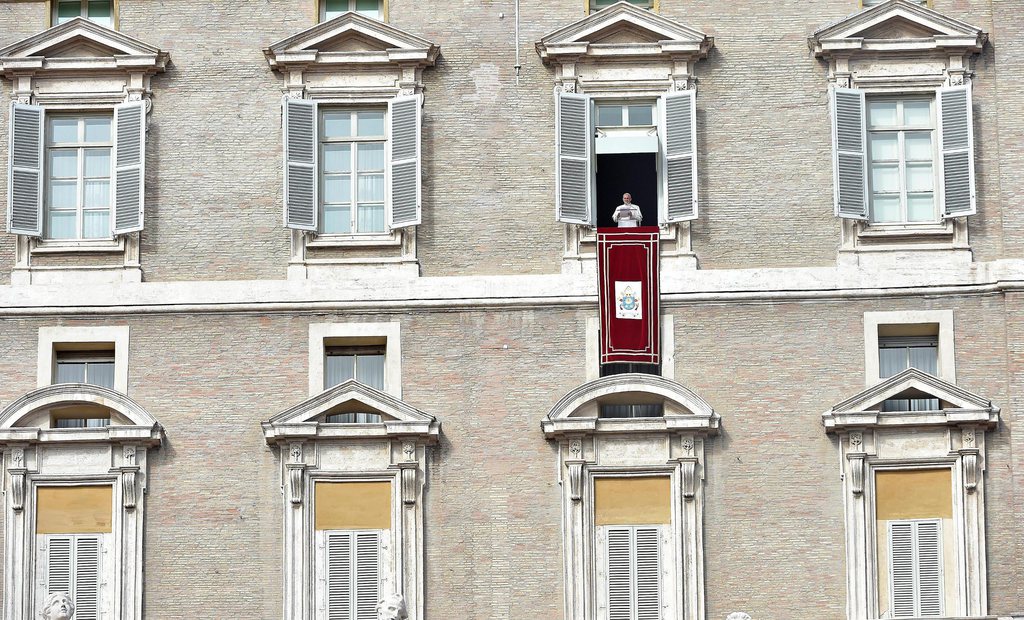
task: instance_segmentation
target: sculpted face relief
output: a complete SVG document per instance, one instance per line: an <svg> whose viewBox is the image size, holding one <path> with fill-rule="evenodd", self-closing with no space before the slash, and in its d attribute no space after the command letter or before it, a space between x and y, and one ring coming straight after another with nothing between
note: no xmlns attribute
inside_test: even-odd
<svg viewBox="0 0 1024 620"><path fill-rule="evenodd" d="M408 620L408 614L404 599L401 595L393 594L384 597L377 606L377 620Z"/></svg>
<svg viewBox="0 0 1024 620"><path fill-rule="evenodd" d="M53 593L46 598L39 617L45 620L70 620L74 614L75 608L71 599L66 593Z"/></svg>

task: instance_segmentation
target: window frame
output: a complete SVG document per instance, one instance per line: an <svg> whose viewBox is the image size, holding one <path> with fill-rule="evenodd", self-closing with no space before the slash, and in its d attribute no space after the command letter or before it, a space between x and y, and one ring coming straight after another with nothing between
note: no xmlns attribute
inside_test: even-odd
<svg viewBox="0 0 1024 620"><path fill-rule="evenodd" d="M594 2L594 0L584 0L584 9L586 14L592 14L614 5L617 0L612 0L611 3L604 7L597 7ZM649 10L657 13L660 12L660 6L661 0L648 0L648 6L641 6L641 4L628 0L632 5L642 9Z"/></svg>
<svg viewBox="0 0 1024 620"><path fill-rule="evenodd" d="M128 394L129 362L129 345L130 327L126 326L77 326L73 327L59 326L40 327L38 334L37 367L37 388L53 384L56 378L57 353L65 346L69 350L81 350L80 346L103 346L102 351L114 350L114 384L113 389L123 394Z"/></svg>
<svg viewBox="0 0 1024 620"><path fill-rule="evenodd" d="M78 113L67 111L55 111L45 115L44 160L43 240L58 242L89 242L110 241L114 239L114 210L112 202L114 174L114 130L112 109L109 116L91 110ZM67 208L56 209L52 202L52 190L51 183L55 180L53 176L51 152L59 151L76 151L77 170L76 179L75 237L54 237L51 224L51 216L54 211L69 212ZM107 206L103 208L85 206L86 184L88 179L101 177L87 177L85 169L86 151L105 149L109 165L107 179ZM54 143L52 123L55 119L76 119L78 138L75 143ZM85 237L85 213L105 211L107 216L107 235L96 237ZM106 142L87 142L85 136L87 119L108 118L110 122L108 126L109 138ZM60 177L63 181L71 177Z"/></svg>
<svg viewBox="0 0 1024 620"><path fill-rule="evenodd" d="M936 225L941 222L940 207L940 179L938 167L940 160L936 106L936 98L913 94L868 95L865 99L865 126L867 157L868 213L870 226L899 226ZM931 155L930 163L932 184L932 218L925 220L910 220L909 215L909 204L910 194L923 192L909 192L907 180L907 165L920 164L925 160L916 160L908 162L905 149L906 135L910 133L923 133L927 131L930 135ZM877 218L876 196L874 178L875 162L872 156L872 146L877 137L883 134L895 134L897 138L897 159L891 162L887 160L881 163L897 164L898 188L895 194L899 201L899 219L882 221ZM905 103L909 101L927 101L929 105L929 126L925 128L918 126L907 126L902 122ZM901 122L891 127L871 125L871 103L896 102L896 115Z"/></svg>
<svg viewBox="0 0 1024 620"><path fill-rule="evenodd" d="M937 325L937 376L950 383L956 383L955 351L954 346L954 310L945 310L879 311L865 312L863 316L865 363L865 384L869 386L877 384L887 379L880 376L879 343L880 329L884 327L896 330L920 330L923 326Z"/></svg>
<svg viewBox="0 0 1024 620"><path fill-rule="evenodd" d="M74 351L61 348L59 344L54 353L55 358L53 383L59 383L58 379L61 364L83 364L83 381L73 381L73 383L85 383L113 389L115 385L106 385L90 380L90 368L96 364L112 364L111 371L112 378L116 371L116 354L113 349ZM70 353L76 354L70 359L60 359Z"/></svg>
<svg viewBox="0 0 1024 620"><path fill-rule="evenodd" d="M83 17L101 26L115 30L119 30L119 4L120 0L110 0L111 8L110 24L106 24L98 21L93 20L87 17L89 0L81 0L81 4L85 13L80 12L78 16ZM47 8L46 14L48 15L47 27L53 27L59 25L57 13L59 9L60 0L46 0Z"/></svg>
<svg viewBox="0 0 1024 620"><path fill-rule="evenodd" d="M318 140L319 158L318 164L319 188L319 228L317 235L327 240L333 238L358 239L384 236L391 233L387 224L387 214L388 196L387 185L390 172L390 159L391 147L388 132L388 113L387 106L367 106L341 105L335 106L325 104L318 106L319 135ZM326 183L328 179L326 150L328 145L350 144L348 177L350 181L349 199L349 231L325 231L327 219ZM382 197L380 201L373 201L372 206L380 206L382 226L379 230L361 231L358 226L360 204L358 200L359 183L361 172L358 168L358 155L361 144L381 144L383 153L383 168L367 173L382 177ZM346 111L350 113L350 136L327 138L325 128L325 115L335 111ZM363 112L377 112L381 112L382 128L381 135L367 136L354 135L358 132L358 113Z"/></svg>
<svg viewBox="0 0 1024 620"><path fill-rule="evenodd" d="M374 341L377 347L380 340L384 340L384 386L381 391L400 399L402 395L401 332L401 323L397 321L385 322L341 323L311 323L309 327L308 361L309 365L309 396L325 392L326 366L326 348L337 346L362 346L368 341Z"/></svg>
<svg viewBox="0 0 1024 620"><path fill-rule="evenodd" d="M348 0L350 8L347 12L356 12L369 18L384 22L388 22L388 10L389 0L378 0L378 16L372 16L364 12L358 11L354 8L358 0ZM318 23L324 23L345 13L341 12L334 16L329 18L327 16L327 0L317 0L317 15Z"/></svg>

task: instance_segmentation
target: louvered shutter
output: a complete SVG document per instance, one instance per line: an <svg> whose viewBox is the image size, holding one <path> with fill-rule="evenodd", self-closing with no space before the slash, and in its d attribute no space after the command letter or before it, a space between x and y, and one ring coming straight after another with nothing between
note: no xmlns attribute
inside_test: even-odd
<svg viewBox="0 0 1024 620"><path fill-rule="evenodd" d="M352 601L353 579L353 565L352 561L353 535L349 532L329 532L326 536L327 619L332 620L354 620L354 610Z"/></svg>
<svg viewBox="0 0 1024 620"><path fill-rule="evenodd" d="M589 96L558 92L556 97L556 218L562 222L589 226L595 223L592 193L592 167L593 133L591 127L591 106Z"/></svg>
<svg viewBox="0 0 1024 620"><path fill-rule="evenodd" d="M12 233L37 237L42 236L43 204L43 169L44 109L39 106L12 103L10 128L7 230Z"/></svg>
<svg viewBox="0 0 1024 620"><path fill-rule="evenodd" d="M948 218L972 215L977 212L975 189L973 144L973 127L971 93L969 85L937 89L936 96L938 115L941 183L943 194L943 217Z"/></svg>
<svg viewBox="0 0 1024 620"><path fill-rule="evenodd" d="M284 217L284 225L289 228L316 232L318 224L318 131L317 104L313 101L289 98L284 101L285 210Z"/></svg>
<svg viewBox="0 0 1024 620"><path fill-rule="evenodd" d="M630 528L609 528L607 535L607 562L608 616L609 620L632 620L632 569L631 552L632 540Z"/></svg>
<svg viewBox="0 0 1024 620"><path fill-rule="evenodd" d="M915 617L915 603L913 526L911 522L889 523L891 600L890 604L893 617Z"/></svg>
<svg viewBox="0 0 1024 620"><path fill-rule="evenodd" d="M376 606L380 598L380 531L358 531L355 535L355 553L354 560L356 568L355 594L356 620L377 620Z"/></svg>
<svg viewBox="0 0 1024 620"><path fill-rule="evenodd" d="M47 559L46 590L47 594L60 593L71 595L72 563L72 536L49 536L47 542Z"/></svg>
<svg viewBox="0 0 1024 620"><path fill-rule="evenodd" d="M421 200L421 117L422 95L396 97L390 101L388 109L390 154L389 178L388 225L393 229L421 224L422 219Z"/></svg>
<svg viewBox="0 0 1024 620"><path fill-rule="evenodd" d="M636 615L636 620L661 620L661 587L660 532L658 527L639 527L635 529Z"/></svg>
<svg viewBox="0 0 1024 620"><path fill-rule="evenodd" d="M863 91L856 89L832 88L832 108L834 159L834 196L835 214L840 217L858 219L867 219L867 164L865 99Z"/></svg>
<svg viewBox="0 0 1024 620"><path fill-rule="evenodd" d="M80 536L75 538L74 586L75 620L97 620L99 611L100 550L100 538L93 536Z"/></svg>
<svg viewBox="0 0 1024 620"><path fill-rule="evenodd" d="M139 101L115 106L113 118L114 147L113 152L113 188L114 234L118 235L142 230L144 218L145 135L145 102Z"/></svg>
<svg viewBox="0 0 1024 620"><path fill-rule="evenodd" d="M666 210L664 217L666 222L677 222L695 219L698 214L696 146L696 112L695 91L687 90L668 94L662 97L662 128L664 140L663 146L664 194L666 198Z"/></svg>
<svg viewBox="0 0 1024 620"><path fill-rule="evenodd" d="M943 615L942 577L942 564L940 534L941 529L939 521L923 521L917 523L917 560L919 607L918 615L925 617Z"/></svg>

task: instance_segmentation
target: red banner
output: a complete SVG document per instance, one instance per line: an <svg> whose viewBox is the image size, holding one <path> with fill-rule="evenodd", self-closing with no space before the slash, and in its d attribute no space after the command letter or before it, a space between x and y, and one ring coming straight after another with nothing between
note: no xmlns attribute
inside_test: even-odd
<svg viewBox="0 0 1024 620"><path fill-rule="evenodd" d="M659 227L635 227L631 228L598 228L597 233L599 291L599 304L601 320L600 363L635 363L658 364L660 360L659 293Z"/></svg>

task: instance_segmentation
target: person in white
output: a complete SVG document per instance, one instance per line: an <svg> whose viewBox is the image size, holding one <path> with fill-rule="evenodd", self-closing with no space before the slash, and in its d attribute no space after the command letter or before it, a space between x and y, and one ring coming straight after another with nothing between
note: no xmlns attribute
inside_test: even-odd
<svg viewBox="0 0 1024 620"><path fill-rule="evenodd" d="M638 206L632 203L632 195L626 192L623 196L623 204L617 207L613 213L612 217L613 221L617 222L618 227L638 227L642 219L642 214Z"/></svg>

